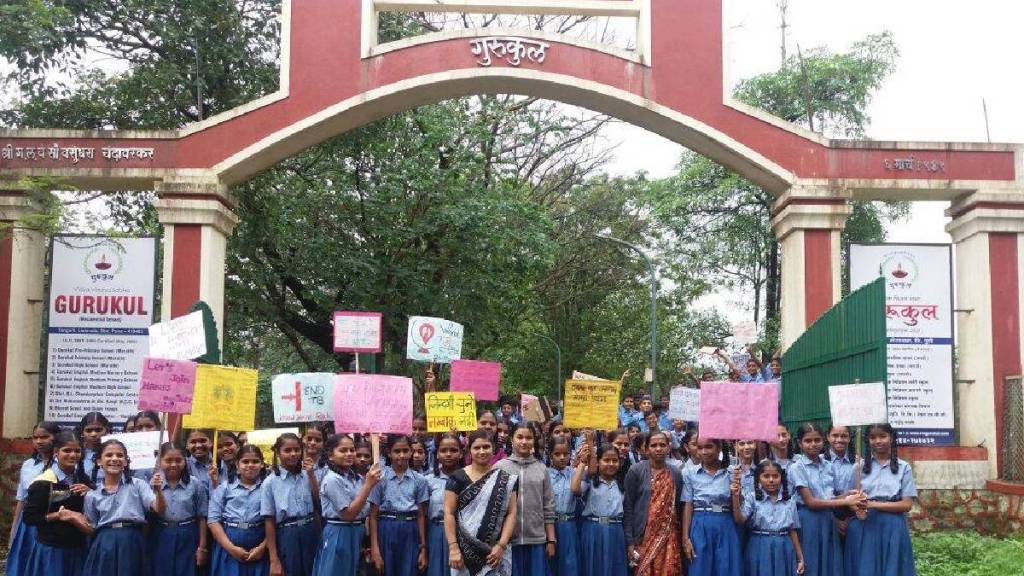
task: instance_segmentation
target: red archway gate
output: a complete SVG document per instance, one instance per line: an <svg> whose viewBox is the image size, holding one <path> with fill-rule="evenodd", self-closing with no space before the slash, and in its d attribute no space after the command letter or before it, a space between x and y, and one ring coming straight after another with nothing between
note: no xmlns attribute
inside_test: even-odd
<svg viewBox="0 0 1024 576"><path fill-rule="evenodd" d="M976 383L961 394L963 444L999 446L1003 376L1021 372L1019 245L1024 223L1024 147L1014 145L830 140L732 100L726 83L721 0L283 0L281 78L278 91L239 108L174 131L132 131L0 130L0 213L0 220L13 221L32 209L16 184L24 176L58 176L81 188L157 190L160 218L165 226L163 317L182 315L196 298L206 299L219 317L223 304L224 251L236 220L230 187L289 156L330 137L411 107L475 93L516 93L548 98L607 113L662 135L722 163L777 195L773 225L783 249L783 335L788 343L840 297L839 239L852 199L951 200L949 230L958 244L960 307L974 312L960 321L961 376ZM0 388L4 402L2 435L24 434L31 425L38 375L38 340L21 337L21 326L39 326L43 238L21 229L0 244ZM631 18L636 26L636 49L628 51L538 32L482 29L438 33L382 44L377 39L378 14L387 11L409 11L613 16Z"/></svg>

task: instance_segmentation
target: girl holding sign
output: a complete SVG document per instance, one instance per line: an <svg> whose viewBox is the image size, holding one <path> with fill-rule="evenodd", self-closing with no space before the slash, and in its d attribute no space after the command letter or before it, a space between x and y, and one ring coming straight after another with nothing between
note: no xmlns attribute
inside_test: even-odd
<svg viewBox="0 0 1024 576"><path fill-rule="evenodd" d="M379 466L374 466L363 479L354 469L355 455L355 444L350 437L343 435L331 435L325 444L321 461L329 470L321 485L321 499L325 524L321 544L314 563L313 576L356 576L359 568L362 539L365 530L364 521L368 514L368 499L371 492L382 476Z"/></svg>
<svg viewBox="0 0 1024 576"><path fill-rule="evenodd" d="M381 482L375 486L370 496L371 510L368 523L371 540L371 554L377 570L387 576L416 576L418 570L424 570L427 564L426 511L430 496L427 481L422 475L410 469L411 441L407 436L402 435L392 438L388 451L390 465L384 468Z"/></svg>
<svg viewBox="0 0 1024 576"><path fill-rule="evenodd" d="M427 576L450 576L449 550L444 531L444 508L445 492L448 480L460 467L463 456L463 452L458 433L443 433L435 442L435 453L431 459L433 463L433 470L426 478L429 485L430 495L428 522L428 563Z"/></svg>
<svg viewBox="0 0 1024 576"><path fill-rule="evenodd" d="M32 430L33 454L21 465L16 495L17 504L15 508L8 548L9 552L6 567L6 574L10 576L22 576L24 570L36 541L36 527L23 523L22 516L30 484L50 466L53 455L53 441L60 428L56 423L41 422Z"/></svg>
<svg viewBox="0 0 1024 576"><path fill-rule="evenodd" d="M570 457L570 441L560 435L550 438L547 452L550 463L548 471L554 496L556 519L555 530L558 543L555 558L552 562L552 576L577 576L580 572L580 556L577 513L578 497L572 490L573 470L569 467Z"/></svg>
<svg viewBox="0 0 1024 576"><path fill-rule="evenodd" d="M83 452L82 459L86 474L92 477L94 483L98 480L103 478L103 470L97 466L97 450L103 437L112 433L108 419L101 412L90 412L83 417L76 429Z"/></svg>
<svg viewBox="0 0 1024 576"><path fill-rule="evenodd" d="M197 574L197 567L205 566L209 558L207 539L208 492L205 484L190 475L186 461L186 451L178 445L169 442L162 445L159 454L159 469L166 481L155 489L163 493L167 504L166 509L150 527L148 535L148 548L151 576L191 576Z"/></svg>
<svg viewBox="0 0 1024 576"><path fill-rule="evenodd" d="M598 460L598 472L590 474L587 483L582 483L593 450L589 442L580 452L571 487L573 494L581 495L585 503L580 531L580 541L582 549L582 574L586 576L626 576L628 571L626 557L623 553L626 549L625 536L622 523L623 515L623 488L617 476L619 465L618 449L607 443L593 453Z"/></svg>
<svg viewBox="0 0 1024 576"><path fill-rule="evenodd" d="M262 485L261 513L265 520L265 529L271 575L307 576L312 573L314 557L319 546L319 537L314 515L314 501L319 500L319 489L312 464L303 465L303 448L301 439L294 433L284 433L279 436L272 449L274 454L271 474L267 476Z"/></svg>
<svg viewBox="0 0 1024 576"><path fill-rule="evenodd" d="M263 456L258 446L248 445L238 450L237 478L233 481L220 484L209 501L208 523L210 530L218 545L214 550L209 572L209 576L266 576L268 569L264 521L260 513L261 501L261 486L265 473Z"/></svg>
<svg viewBox="0 0 1024 576"><path fill-rule="evenodd" d="M797 505L800 522L800 540L803 546L808 576L829 576L842 573L842 559L838 532L834 520L833 510L846 508L855 502L855 496L850 496L846 499L835 499L835 483L831 463L822 457L825 433L821 426L808 421L798 428L797 441L802 453L796 456L787 473L790 490Z"/></svg>
<svg viewBox="0 0 1024 576"><path fill-rule="evenodd" d="M555 556L556 546L554 496L546 467L534 456L542 452L540 441L529 423L522 422L513 427L512 440L514 454L494 465L511 476L518 478L518 493L517 518L512 543L512 576L532 576L545 574L547 570L547 560Z"/></svg>
<svg viewBox="0 0 1024 576"><path fill-rule="evenodd" d="M799 520L795 503L791 498L787 488L786 472L776 463L765 459L755 469L756 485L749 493L743 487L739 468L732 475L732 498L733 516L736 523L750 530L751 535L744 554L745 575L750 576L790 576L794 574L804 574L805 569L798 531Z"/></svg>
<svg viewBox="0 0 1024 576"><path fill-rule="evenodd" d="M701 464L685 474L682 498L684 505L682 532L682 542L685 555L690 560L688 576L739 576L742 572L742 559L738 532L735 526L731 508L732 499L731 478L722 465L722 445L720 440L698 438L698 448Z"/></svg>

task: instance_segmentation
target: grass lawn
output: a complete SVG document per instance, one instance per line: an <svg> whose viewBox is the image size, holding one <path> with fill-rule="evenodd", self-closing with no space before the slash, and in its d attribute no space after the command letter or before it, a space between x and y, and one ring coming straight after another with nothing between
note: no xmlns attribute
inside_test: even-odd
<svg viewBox="0 0 1024 576"><path fill-rule="evenodd" d="M915 536L914 543L917 572L918 576L1024 576L1024 534L1010 539L1000 539L984 537L972 533L956 532L946 532Z"/></svg>

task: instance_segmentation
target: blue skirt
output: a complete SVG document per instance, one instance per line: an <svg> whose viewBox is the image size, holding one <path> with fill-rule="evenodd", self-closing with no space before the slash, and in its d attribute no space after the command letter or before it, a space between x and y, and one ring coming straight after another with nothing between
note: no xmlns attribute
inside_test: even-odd
<svg viewBox="0 0 1024 576"><path fill-rule="evenodd" d="M851 515L848 520L844 543L844 575L849 576L857 576L857 567L859 555L863 547L864 526L865 522Z"/></svg>
<svg viewBox="0 0 1024 576"><path fill-rule="evenodd" d="M417 562L420 542L419 541L418 522L413 520L401 520L381 518L378 524L378 544L384 563L384 576L417 576L418 571Z"/></svg>
<svg viewBox="0 0 1024 576"><path fill-rule="evenodd" d="M787 576L796 574L797 564L797 559L791 539L788 535L767 535L750 533L745 551L744 576ZM835 576L841 576L838 572Z"/></svg>
<svg viewBox="0 0 1024 576"><path fill-rule="evenodd" d="M146 566L146 545L142 528L137 526L130 528L101 528L95 534L83 567L83 573L107 576L137 576Z"/></svg>
<svg viewBox="0 0 1024 576"><path fill-rule="evenodd" d="M361 547L364 530L363 524L334 524L327 522L324 527L321 543L314 562L313 572L314 576L357 576L361 557Z"/></svg>
<svg viewBox="0 0 1024 576"><path fill-rule="evenodd" d="M531 545L512 545L512 576L545 576L550 574L550 569L546 554L546 544L535 544Z"/></svg>
<svg viewBox="0 0 1024 576"><path fill-rule="evenodd" d="M814 510L804 506L798 506L798 513L801 525L799 531L800 541L804 557L805 567L805 576L833 576L843 574L843 564L838 531L835 522L835 517L830 509Z"/></svg>
<svg viewBox="0 0 1024 576"><path fill-rule="evenodd" d="M269 571L269 562L266 554L260 561L241 563L232 557L221 546L216 546L213 551L209 572L209 576L266 576ZM249 550L259 545L265 538L265 530L262 525L246 529L232 528L224 525L224 530L228 539L234 544L244 549Z"/></svg>
<svg viewBox="0 0 1024 576"><path fill-rule="evenodd" d="M19 517L10 551L9 549L6 567L6 572L7 576L23 576L32 551L36 544L36 527L25 524Z"/></svg>
<svg viewBox="0 0 1024 576"><path fill-rule="evenodd" d="M578 522L574 520L570 520L556 523L555 528L557 542L556 555L551 563L553 576L577 576L582 574L580 543L580 528Z"/></svg>
<svg viewBox="0 0 1024 576"><path fill-rule="evenodd" d="M742 559L737 529L731 513L723 513L694 511L689 534L696 556L689 564L688 576L742 576Z"/></svg>
<svg viewBox="0 0 1024 576"><path fill-rule="evenodd" d="M199 544L199 525L197 521L189 525L163 527L151 523L147 538L148 542L148 555L150 563L150 575L155 576L194 576L197 570L196 561L196 554Z"/></svg>
<svg viewBox="0 0 1024 576"><path fill-rule="evenodd" d="M443 522L439 523L430 521L427 527L428 533L428 565L427 576L450 576L449 557L449 550L447 540L445 534Z"/></svg>
<svg viewBox="0 0 1024 576"><path fill-rule="evenodd" d="M33 547L23 573L26 576L81 576L83 567L88 550L86 546L71 548L58 548L37 542Z"/></svg>
<svg viewBox="0 0 1024 576"><path fill-rule="evenodd" d="M320 544L320 535L315 523L311 523L300 526L277 527L277 535L276 539L278 556L280 560L284 573L290 576L310 576L313 571L315 557Z"/></svg>
<svg viewBox="0 0 1024 576"><path fill-rule="evenodd" d="M905 515L901 513L891 513L869 510L867 518L863 523L861 542L856 568L857 572L846 576L916 576L910 534Z"/></svg>
<svg viewBox="0 0 1024 576"><path fill-rule="evenodd" d="M625 537L622 524L605 524L583 519L580 524L581 576L626 576L628 572Z"/></svg>

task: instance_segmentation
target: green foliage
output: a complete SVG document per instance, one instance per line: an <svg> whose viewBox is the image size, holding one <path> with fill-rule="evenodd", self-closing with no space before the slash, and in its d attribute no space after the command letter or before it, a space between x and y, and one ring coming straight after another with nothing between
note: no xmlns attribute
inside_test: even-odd
<svg viewBox="0 0 1024 576"><path fill-rule="evenodd" d="M1024 540L1019 538L1001 539L980 536L972 533L947 532L921 535L914 537L914 549L917 572L918 576L1001 576L1021 573L1024 566Z"/></svg>
<svg viewBox="0 0 1024 576"><path fill-rule="evenodd" d="M203 326L206 342L207 354L195 359L196 362L207 364L221 364L221 354L217 324L210 306L205 301L199 300L191 307L190 312L200 311L202 315Z"/></svg>

